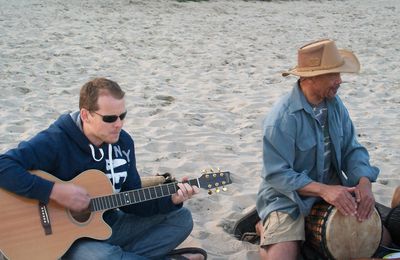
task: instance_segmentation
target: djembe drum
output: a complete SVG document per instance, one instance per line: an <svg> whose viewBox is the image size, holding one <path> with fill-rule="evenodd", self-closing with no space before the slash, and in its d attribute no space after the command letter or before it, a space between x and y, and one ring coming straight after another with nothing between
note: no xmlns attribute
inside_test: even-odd
<svg viewBox="0 0 400 260"><path fill-rule="evenodd" d="M330 205L325 202L321 202L314 205L309 216L305 218L306 234L306 243L327 259L348 259L366 257L370 257L375 253L379 246L382 235L382 225L379 213L376 208L371 218L360 223L354 216L343 216L334 206Z"/></svg>

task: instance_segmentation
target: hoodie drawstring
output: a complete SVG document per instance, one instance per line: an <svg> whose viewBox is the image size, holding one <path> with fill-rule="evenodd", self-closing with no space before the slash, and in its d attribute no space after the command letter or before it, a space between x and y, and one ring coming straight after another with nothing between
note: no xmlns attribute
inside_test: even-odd
<svg viewBox="0 0 400 260"><path fill-rule="evenodd" d="M104 152L100 147L99 150L101 154L100 160L99 158L98 160L95 156L95 153L94 148L92 144L89 144L89 146L91 150L92 154L92 158L97 162L101 161L103 159L104 155Z"/></svg>
<svg viewBox="0 0 400 260"><path fill-rule="evenodd" d="M116 184L114 170L113 164L112 155L112 145L110 144L109 143L108 150L109 164L111 173L112 181L112 185L114 193L116 192L114 185ZM101 155L101 156L98 160L95 156L95 152L94 147L92 144L89 144L92 154L92 158L97 162L101 161L104 157L104 152L102 148L99 148L99 151Z"/></svg>
<svg viewBox="0 0 400 260"><path fill-rule="evenodd" d="M112 146L113 145L109 144L108 149L109 161L111 172L112 179L113 183L113 189L114 193L116 192L115 187L114 188L116 182L115 181L114 169L113 165L112 154Z"/></svg>

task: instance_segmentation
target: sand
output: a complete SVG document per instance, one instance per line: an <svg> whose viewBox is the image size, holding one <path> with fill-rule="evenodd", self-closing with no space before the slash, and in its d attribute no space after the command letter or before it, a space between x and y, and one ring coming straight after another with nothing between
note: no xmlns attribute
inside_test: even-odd
<svg viewBox="0 0 400 260"><path fill-rule="evenodd" d="M180 2L173 0L58 1L20 0L10 1L0 0L0 134L0 152L2 153L47 127L61 114L78 109L78 89L92 77L107 77L118 82L127 92L128 116L124 127L135 139L138 171L144 176L168 172L179 178L186 176L197 179L203 169L219 168L230 172L233 182L226 192L210 195L204 190L185 205L192 210L195 225L193 232L182 246L199 246L207 250L210 259L257 259L257 246L238 241L231 234L235 220L254 206L261 173L261 123L275 101L291 89L296 77L282 78L280 72L294 66L296 62L297 48L310 41L323 38L335 39L339 48L353 49L362 64L361 75L343 75L344 82L339 93L349 110L357 129L359 140L369 150L372 163L382 170L373 188L377 201L389 206L393 188L400 185L398 174L400 162L400 79L399 75L400 39L400 0L304 1L260 1L222 0L194 2Z"/></svg>

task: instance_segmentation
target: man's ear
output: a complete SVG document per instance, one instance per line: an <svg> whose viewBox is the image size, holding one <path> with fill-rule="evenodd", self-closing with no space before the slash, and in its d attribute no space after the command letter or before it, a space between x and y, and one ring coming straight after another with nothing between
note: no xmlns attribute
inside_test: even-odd
<svg viewBox="0 0 400 260"><path fill-rule="evenodd" d="M89 115L90 113L87 109L83 108L80 111L80 115L82 122L87 123L91 122L90 121Z"/></svg>

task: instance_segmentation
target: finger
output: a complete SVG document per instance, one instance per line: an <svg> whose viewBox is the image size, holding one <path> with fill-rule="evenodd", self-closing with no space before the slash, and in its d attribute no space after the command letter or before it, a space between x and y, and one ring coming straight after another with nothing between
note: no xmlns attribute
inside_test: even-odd
<svg viewBox="0 0 400 260"><path fill-rule="evenodd" d="M349 215L347 211L346 211L339 203L336 207L339 212L345 216L348 216Z"/></svg>
<svg viewBox="0 0 400 260"><path fill-rule="evenodd" d="M176 185L178 185L179 189L183 190L187 189L185 187L185 183L181 182L180 182Z"/></svg>
<svg viewBox="0 0 400 260"><path fill-rule="evenodd" d="M368 210L369 209L367 213L366 219L369 219L371 217L375 210L375 202L373 199L369 204Z"/></svg>
<svg viewBox="0 0 400 260"><path fill-rule="evenodd" d="M344 215L349 216L349 215L352 216L356 213L355 212L348 204L344 203L340 204L340 207L344 213Z"/></svg>
<svg viewBox="0 0 400 260"><path fill-rule="evenodd" d="M359 220L362 221L368 219L372 214L374 210L375 205L375 201L372 194L368 194L368 193L363 196L359 206L361 209L359 213Z"/></svg>
<svg viewBox="0 0 400 260"><path fill-rule="evenodd" d="M181 200L185 198L183 197L185 197L183 192L182 189L179 189L177 192L177 193Z"/></svg>
<svg viewBox="0 0 400 260"><path fill-rule="evenodd" d="M196 186L192 186L193 189L195 194L198 194L200 191L200 189Z"/></svg>
<svg viewBox="0 0 400 260"><path fill-rule="evenodd" d="M356 191L358 189L355 187L346 187L346 188L349 193L352 193Z"/></svg>
<svg viewBox="0 0 400 260"><path fill-rule="evenodd" d="M184 186L188 194L191 195L193 193L193 189L191 185L187 183L185 183Z"/></svg>
<svg viewBox="0 0 400 260"><path fill-rule="evenodd" d="M359 217L358 215L359 221L363 221L369 218L372 214L374 209L374 205L371 200L363 200L360 204Z"/></svg>
<svg viewBox="0 0 400 260"><path fill-rule="evenodd" d="M356 189L354 192L357 204L358 203L360 203L361 199L361 193L359 189Z"/></svg>
<svg viewBox="0 0 400 260"><path fill-rule="evenodd" d="M367 217L367 219L370 219L372 216L375 210L375 209L376 208L372 207Z"/></svg>
<svg viewBox="0 0 400 260"><path fill-rule="evenodd" d="M179 190L177 191L181 193L179 194L182 194L183 197L187 196L185 195L187 192L186 188L184 184L185 183L178 183Z"/></svg>
<svg viewBox="0 0 400 260"><path fill-rule="evenodd" d="M367 218L369 214L369 209L366 208L368 207L362 206L358 212L358 220L361 222L367 219Z"/></svg>
<svg viewBox="0 0 400 260"><path fill-rule="evenodd" d="M193 195L198 193L199 191L197 187L196 186L192 186L188 184L188 186L186 187L188 191L188 196L190 199Z"/></svg>
<svg viewBox="0 0 400 260"><path fill-rule="evenodd" d="M346 200L348 200L345 195L342 199L338 199L332 203L337 209L340 212L345 216L352 215L352 211L350 206L348 204L350 203Z"/></svg>
<svg viewBox="0 0 400 260"><path fill-rule="evenodd" d="M355 197L350 193L347 195L347 197L350 201L353 209L355 210L353 211L357 211L358 207L358 204Z"/></svg>
<svg viewBox="0 0 400 260"><path fill-rule="evenodd" d="M365 220L366 218L366 212L364 208L365 207L360 207L360 211L359 209L357 216L357 220L361 222Z"/></svg>
<svg viewBox="0 0 400 260"><path fill-rule="evenodd" d="M346 212L349 215L355 215L357 211L357 205L355 201L353 196L349 193L347 193L346 192L345 197L340 203L342 207Z"/></svg>

